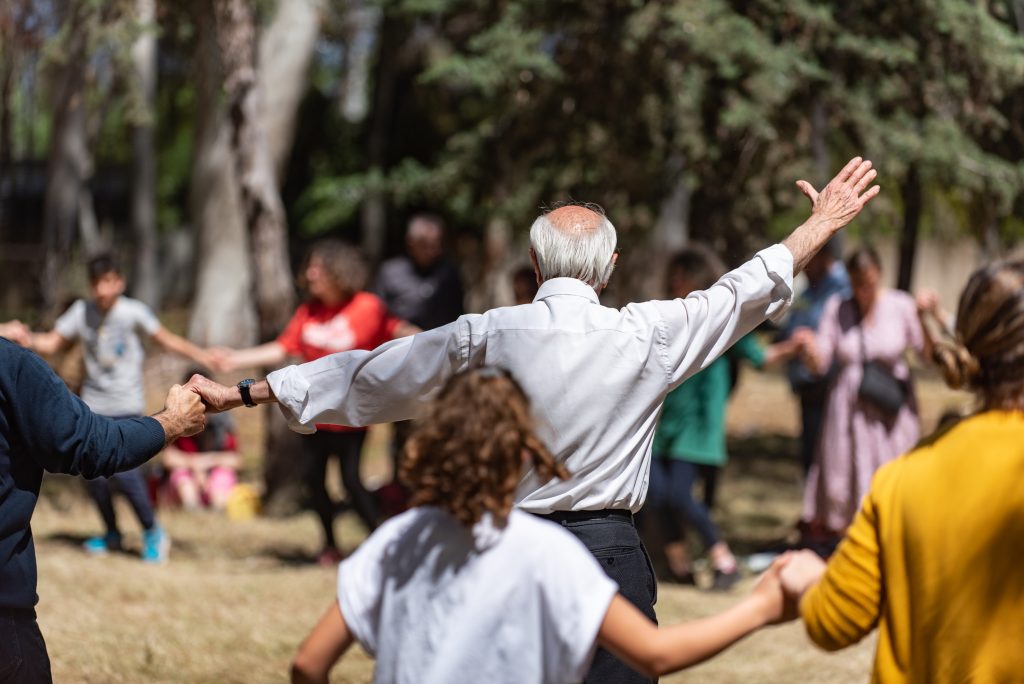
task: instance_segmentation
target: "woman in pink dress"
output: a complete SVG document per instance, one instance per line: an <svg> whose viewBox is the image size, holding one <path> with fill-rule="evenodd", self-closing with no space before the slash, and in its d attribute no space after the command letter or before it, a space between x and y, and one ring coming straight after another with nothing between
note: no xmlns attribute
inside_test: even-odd
<svg viewBox="0 0 1024 684"><path fill-rule="evenodd" d="M851 522L876 470L885 463L912 448L920 437L918 407L906 354L911 349L930 359L930 345L919 319L918 306L936 310L937 301L932 293L921 293L917 301L908 293L881 287L880 259L871 247L862 247L853 253L846 262L854 296L844 299L837 295L826 305L814 343L807 345L808 365L820 374L830 373L834 375L824 417L822 432L806 485L802 521L805 537L811 540L827 540L841 535ZM886 410L864 397L860 391L865 361L873 361L901 383L905 399L897 410Z"/></svg>

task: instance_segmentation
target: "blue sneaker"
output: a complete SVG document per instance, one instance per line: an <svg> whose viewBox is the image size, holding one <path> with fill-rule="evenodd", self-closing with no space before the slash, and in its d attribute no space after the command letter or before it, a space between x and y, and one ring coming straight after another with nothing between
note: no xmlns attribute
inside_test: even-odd
<svg viewBox="0 0 1024 684"><path fill-rule="evenodd" d="M117 551L121 549L121 535L118 533L107 533L109 534L89 538L83 544L84 550L91 555L100 556L104 556L110 551Z"/></svg>
<svg viewBox="0 0 1024 684"><path fill-rule="evenodd" d="M155 525L152 529L143 531L142 537L143 545L141 555L143 561L149 563L163 563L168 560L171 544L171 540L159 525Z"/></svg>

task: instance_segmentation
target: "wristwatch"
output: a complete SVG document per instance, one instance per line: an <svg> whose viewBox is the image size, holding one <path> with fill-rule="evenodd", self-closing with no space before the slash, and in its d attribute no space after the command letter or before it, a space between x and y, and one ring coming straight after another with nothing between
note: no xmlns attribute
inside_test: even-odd
<svg viewBox="0 0 1024 684"><path fill-rule="evenodd" d="M250 378L241 380L237 384L243 404L247 407L254 407L257 405L252 399L250 392L250 388L256 381Z"/></svg>

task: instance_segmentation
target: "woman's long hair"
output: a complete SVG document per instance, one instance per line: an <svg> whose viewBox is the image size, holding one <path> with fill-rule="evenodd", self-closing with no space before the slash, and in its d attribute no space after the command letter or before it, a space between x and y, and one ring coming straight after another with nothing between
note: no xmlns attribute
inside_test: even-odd
<svg viewBox="0 0 1024 684"><path fill-rule="evenodd" d="M949 336L935 344L934 357L949 386L955 389L965 388L977 393L985 408L1024 408L1024 256L988 264L972 274L960 298L957 317L955 336Z"/></svg>

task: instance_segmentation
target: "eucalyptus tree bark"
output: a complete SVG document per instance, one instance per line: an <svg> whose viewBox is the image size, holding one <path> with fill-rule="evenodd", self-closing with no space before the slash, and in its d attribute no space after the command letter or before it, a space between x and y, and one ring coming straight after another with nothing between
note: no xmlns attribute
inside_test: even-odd
<svg viewBox="0 0 1024 684"><path fill-rule="evenodd" d="M278 188L274 166L262 120L263 110L262 94L256 69L256 30L252 10L247 0L213 0L229 118L232 130L231 141L246 223L249 229L260 340L268 340L277 335L292 314L294 301L291 270L288 258L286 219Z"/></svg>
<svg viewBox="0 0 1024 684"><path fill-rule="evenodd" d="M156 74L156 0L136 0L136 19L143 29L131 49L137 89L145 111L137 114L140 118L133 126L132 135L133 157L133 179L131 203L132 227L134 242L134 257L131 275L133 296L154 308L159 307L161 296L159 284L161 280L157 256L156 197L156 159L153 116L155 112Z"/></svg>
<svg viewBox="0 0 1024 684"><path fill-rule="evenodd" d="M277 0L274 17L261 36L259 44L258 86L262 93L273 93L273 97L265 98L262 116L263 127L278 185L282 184L292 146L298 110L307 89L309 69L320 33L324 0Z"/></svg>
<svg viewBox="0 0 1024 684"><path fill-rule="evenodd" d="M249 249L249 241L230 144L231 130L221 99L220 57L214 28L212 7L202 1L196 4L195 24L198 28L196 83L197 103L196 144L189 191L190 216L197 233L198 248L196 293L189 329L189 338L203 345L252 346L257 340L256 312L252 297L252 267Z"/></svg>
<svg viewBox="0 0 1024 684"><path fill-rule="evenodd" d="M43 215L43 232L45 255L39 291L44 309L53 314L63 295L64 276L74 240L81 193L88 192L86 184L92 173L93 160L88 145L85 104L86 66L86 37L84 31L68 31L61 61L55 70L53 82L53 117ZM81 3L75 3L68 21L70 26L77 25Z"/></svg>

